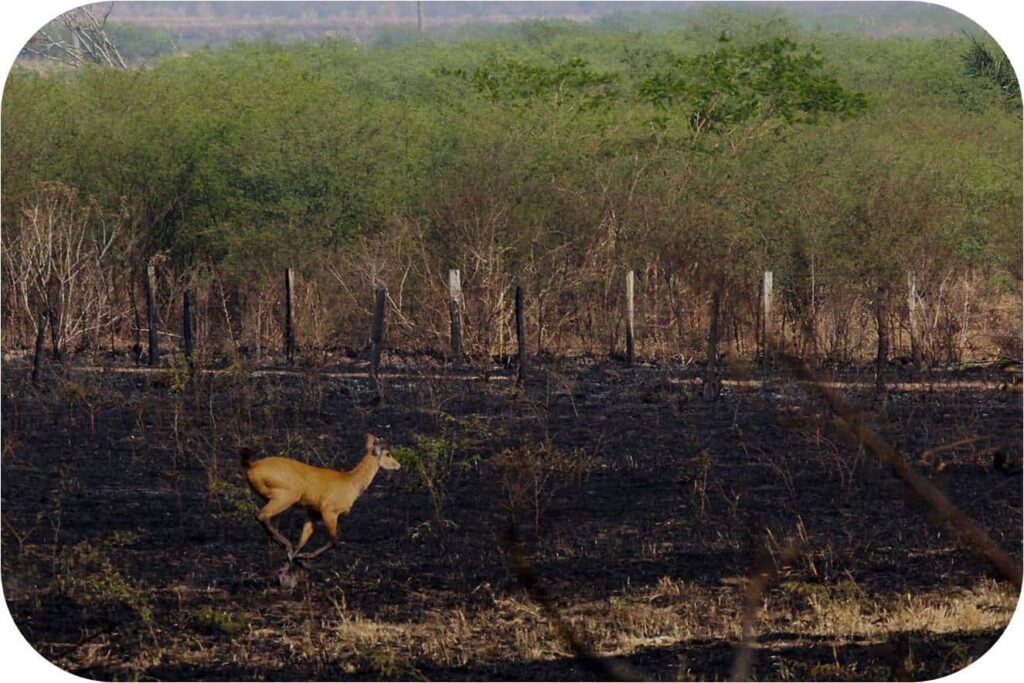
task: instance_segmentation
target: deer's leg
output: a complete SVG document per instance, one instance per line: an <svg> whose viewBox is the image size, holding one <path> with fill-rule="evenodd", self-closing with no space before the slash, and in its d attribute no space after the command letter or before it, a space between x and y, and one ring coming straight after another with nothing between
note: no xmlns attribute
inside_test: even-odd
<svg viewBox="0 0 1024 683"><path fill-rule="evenodd" d="M294 557L305 545L314 532L314 520L311 518L306 520L303 526L299 541L295 547L291 557Z"/></svg>
<svg viewBox="0 0 1024 683"><path fill-rule="evenodd" d="M323 520L330 539L325 545L313 551L304 553L296 553L293 558L303 560L311 560L317 557L327 550L335 546L337 542L338 520L338 514L323 515Z"/></svg>
<svg viewBox="0 0 1024 683"><path fill-rule="evenodd" d="M294 555L294 559L303 560L312 560L336 545L336 537L331 539L328 543L316 550L304 553L299 553Z"/></svg>
<svg viewBox="0 0 1024 683"><path fill-rule="evenodd" d="M290 558L294 553L292 545L274 526L272 522L273 518L290 507L298 501L298 497L288 496L282 496L275 498L271 498L267 504L257 513L257 518L271 537L286 549Z"/></svg>

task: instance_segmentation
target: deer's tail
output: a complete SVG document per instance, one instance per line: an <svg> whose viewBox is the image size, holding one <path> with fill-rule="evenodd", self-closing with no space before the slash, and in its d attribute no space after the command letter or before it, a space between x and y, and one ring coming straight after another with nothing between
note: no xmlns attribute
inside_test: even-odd
<svg viewBox="0 0 1024 683"><path fill-rule="evenodd" d="M238 452L240 460L241 466L244 469L249 467L256 453L252 448L245 446L239 448Z"/></svg>

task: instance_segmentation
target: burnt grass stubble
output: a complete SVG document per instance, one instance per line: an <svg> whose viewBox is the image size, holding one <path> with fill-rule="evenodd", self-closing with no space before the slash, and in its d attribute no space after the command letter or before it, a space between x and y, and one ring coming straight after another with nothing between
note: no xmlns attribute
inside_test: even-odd
<svg viewBox="0 0 1024 683"><path fill-rule="evenodd" d="M247 629L293 628L297 612L338 614L338 606L382 621L407 622L494 607L499 597L530 601L503 560L503 542L513 518L534 572L558 609L654 585L663 578L717 590L756 571L773 539L794 538L801 527L803 560L785 571L808 583L853 582L868 594L891 595L966 589L992 574L988 566L964 547L867 454L813 424L826 413L812 393L778 372L763 385L726 387L718 402L705 403L691 387L697 367L630 367L605 359L535 361L523 390L506 381L427 377L445 367L424 359L403 378L386 378L387 399L376 405L365 379L327 377L331 369L359 370L359 363L270 375L245 372L203 377L184 388L166 371L135 373L50 370L40 390L32 388L26 365L12 360L3 364L2 575L5 596L17 626L37 651L73 672L93 678L221 679L392 678L469 679L587 679L601 676L568 654L549 658L467 661L460 665L414 660L394 671L369 658L355 666L268 648L224 664L194 665L166 653L151 666L140 665L139 652L173 642L215 648ZM1021 395L996 391L996 370L931 375L931 379L987 379L989 388L891 393L882 404L869 397L870 375L859 376L865 386L843 390L884 437L908 456L971 435L983 435L1009 458L1000 471L972 445L942 453L943 466L916 465L1019 562L1021 554ZM408 446L417 433L452 444L454 464L440 483L440 511L411 469L381 474L340 525L341 544L296 574L299 585L288 591L275 578L284 558L251 517L256 499L245 487L235 452L242 443L325 466L352 467L366 430ZM907 632L900 647L913 652L914 669L901 670L891 642L831 641L811 634L762 634L751 671L760 678L774 677L769 661L779 656L807 667L841 660L862 675L930 678L950 672L953 650L978 658L999 636L1002 629L945 633ZM722 638L639 647L621 658L650 678L728 678L738 640ZM518 446L589 463L576 472L551 475L510 514L509 480L491 459ZM278 522L287 536L296 538L302 513L290 510ZM113 652L100 659L85 654L94 641L108 641ZM738 615L743 590L733 587ZM231 614L248 615L236 629ZM845 675L826 668L825 678Z"/></svg>

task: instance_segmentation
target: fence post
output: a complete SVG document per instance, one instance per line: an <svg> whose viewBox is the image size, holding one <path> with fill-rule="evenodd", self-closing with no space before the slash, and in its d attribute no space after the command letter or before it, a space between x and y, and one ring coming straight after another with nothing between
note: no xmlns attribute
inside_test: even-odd
<svg viewBox="0 0 1024 683"><path fill-rule="evenodd" d="M147 312L148 336L149 353L148 362L149 366L156 366L159 362L159 356L157 318L155 299L155 267L151 259L146 265L145 289Z"/></svg>
<svg viewBox="0 0 1024 683"><path fill-rule="evenodd" d="M917 373L921 370L922 362L922 355L920 335L920 331L917 323L918 319L917 312L917 301L918 299L916 281L916 273L911 270L908 274L908 323L911 346L911 353L913 368Z"/></svg>
<svg viewBox="0 0 1024 683"><path fill-rule="evenodd" d="M462 339L461 330L460 307L462 296L460 273L459 269L449 269L448 274L449 296L449 308L451 321L450 328L451 362L457 365L461 362L461 347Z"/></svg>
<svg viewBox="0 0 1024 683"><path fill-rule="evenodd" d="M524 308L524 295L522 286L517 286L515 292L515 309L516 327L518 347L518 369L517 384L521 386L524 382L527 369L527 356Z"/></svg>
<svg viewBox="0 0 1024 683"><path fill-rule="evenodd" d="M192 299L190 290L186 289L183 294L183 301L182 305L183 309L183 350L185 358L191 368L193 361L193 327L191 309Z"/></svg>
<svg viewBox="0 0 1024 683"><path fill-rule="evenodd" d="M382 348L384 321L384 311L387 289L379 286L376 290L372 321L370 371L371 382L380 399L383 399L383 390L378 378L380 357Z"/></svg>
<svg viewBox="0 0 1024 683"><path fill-rule="evenodd" d="M811 335L812 368L818 369L817 311L816 285L815 272L815 257L812 250L810 261L810 321L809 328Z"/></svg>
<svg viewBox="0 0 1024 683"><path fill-rule="evenodd" d="M885 288L880 285L876 291L875 313L877 329L877 337L876 372L875 391L881 396L886 390L884 374L885 366L888 360L889 346L889 341L887 295Z"/></svg>
<svg viewBox="0 0 1024 683"><path fill-rule="evenodd" d="M539 357L543 354L543 334L544 330L543 326L544 318L544 296L542 292L538 297L537 330L537 337L536 352Z"/></svg>
<svg viewBox="0 0 1024 683"><path fill-rule="evenodd" d="M294 331L294 308L293 304L294 290L294 272L292 268L287 268L285 272L285 326L284 351L289 365L294 363L295 340Z"/></svg>
<svg viewBox="0 0 1024 683"><path fill-rule="evenodd" d="M133 314L133 327L134 343L132 348L133 358L136 365L141 364L142 358L141 331L142 325L136 297L136 286L133 280L130 290L130 297Z"/></svg>
<svg viewBox="0 0 1024 683"><path fill-rule="evenodd" d="M634 298L634 270L629 270L626 275L626 350L627 362L632 365L635 359Z"/></svg>
<svg viewBox="0 0 1024 683"><path fill-rule="evenodd" d="M48 310L44 309L39 314L38 326L33 363L33 368L31 377L33 386L38 386L38 382L44 348L45 338L45 333L49 316Z"/></svg>
<svg viewBox="0 0 1024 683"><path fill-rule="evenodd" d="M773 346L773 337L774 329L772 316L773 300L773 272L767 269L763 274L762 303L762 368L768 368L771 362Z"/></svg>
<svg viewBox="0 0 1024 683"><path fill-rule="evenodd" d="M710 317L708 341L707 364L705 383L703 389L703 398L707 401L717 400L720 390L720 380L718 364L718 354L717 350L719 335L720 301L721 288L720 284L715 284L712 294L710 306Z"/></svg>

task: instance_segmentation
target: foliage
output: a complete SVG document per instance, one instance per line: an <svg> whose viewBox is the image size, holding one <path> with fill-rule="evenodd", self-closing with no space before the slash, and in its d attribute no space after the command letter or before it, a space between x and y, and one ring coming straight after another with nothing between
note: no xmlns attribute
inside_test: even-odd
<svg viewBox="0 0 1024 683"><path fill-rule="evenodd" d="M97 544L84 541L64 550L60 558L60 573L59 584L63 592L88 607L95 609L108 609L127 608L146 624L152 622L152 608L144 591L118 570L110 557L110 552L120 546L133 543L135 539L131 533L117 533Z"/></svg>
<svg viewBox="0 0 1024 683"><path fill-rule="evenodd" d="M962 55L965 72L971 77L989 82L998 88L1001 93L1007 98L1008 105L1020 112L1022 106L1020 88L1017 76L1007 56L998 47L990 48L971 35L971 45L967 52Z"/></svg>
<svg viewBox="0 0 1024 683"><path fill-rule="evenodd" d="M543 99L557 107L572 103L583 109L596 108L617 96L617 77L615 73L595 71L585 59L573 58L552 66L525 63L516 59L492 60L477 66L471 72L461 69L439 69L437 73L462 78L475 90L495 102L538 99Z"/></svg>
<svg viewBox="0 0 1024 683"><path fill-rule="evenodd" d="M920 272L921 291L937 293L941 283L980 278L979 297L1013 289L1021 274L1021 135L1018 117L980 74L991 72L968 37L919 40L808 34L779 13L735 13L715 8L648 32L644 21L582 26L559 20L474 29L457 41L395 36L372 48L342 39L312 44L249 44L163 57L145 69L13 72L4 89L2 134L5 340L30 345L44 288L9 276L24 273L15 249L42 187L63 188L76 202L67 205L92 239L102 224L118 225L118 237L101 260L90 255L88 296L79 296L61 327L62 348L96 345L98 333L127 338L134 318L130 291L111 283L138 280L138 265L160 250L169 253L157 296L170 328L186 281L196 288L201 345L234 353L277 346L281 270L289 266L298 273L297 336L361 349L371 285L384 283L394 299L402 339L417 347L437 347L448 333L440 273L459 266L471 303L463 330L467 352L483 355L507 352L509 298L517 282L529 283L529 326L546 321L545 337L562 350L608 350L622 310L615 295L625 268L647 269L640 290L665 282L676 300L704 301L713 282L726 288L726 306L751 330L754 312L737 309L762 268L775 268L786 308L801 317L828 300L837 316L855 316L879 280L903 288L908 268ZM684 332L675 347L700 342L688 329L704 322L694 308L674 314ZM958 55L977 53L969 75Z"/></svg>
<svg viewBox="0 0 1024 683"><path fill-rule="evenodd" d="M790 39L778 38L744 47L735 46L723 33L720 48L692 57L676 58L672 70L656 72L639 82L638 96L662 110L680 109L695 134L711 131L725 131L733 135L739 129L746 128L745 137L784 124L817 122L824 113L851 116L863 112L867 101L862 93L848 93L835 78L822 73L823 60L813 49L802 49Z"/></svg>
<svg viewBox="0 0 1024 683"><path fill-rule="evenodd" d="M243 613L237 614L217 609L208 605L195 610L193 615L201 633L222 634L234 637L244 633L249 629L250 622L247 615Z"/></svg>
<svg viewBox="0 0 1024 683"><path fill-rule="evenodd" d="M181 394L187 387L191 379L192 375L190 364L183 353L179 353L174 355L172 363L164 372L164 382L172 394Z"/></svg>
<svg viewBox="0 0 1024 683"><path fill-rule="evenodd" d="M250 520L256 512L257 508L247 487L213 474L208 473L208 489L218 510L214 513L217 518L236 522Z"/></svg>
<svg viewBox="0 0 1024 683"><path fill-rule="evenodd" d="M442 420L443 427L440 435L413 434L413 445L392 445L389 450L392 456L401 465L402 469L413 473L417 485L426 489L434 509L434 518L443 526L444 521L441 513L447 494L447 486L453 475L473 469L479 461L479 456L466 454L473 450L475 439L475 421L460 421L445 415Z"/></svg>

